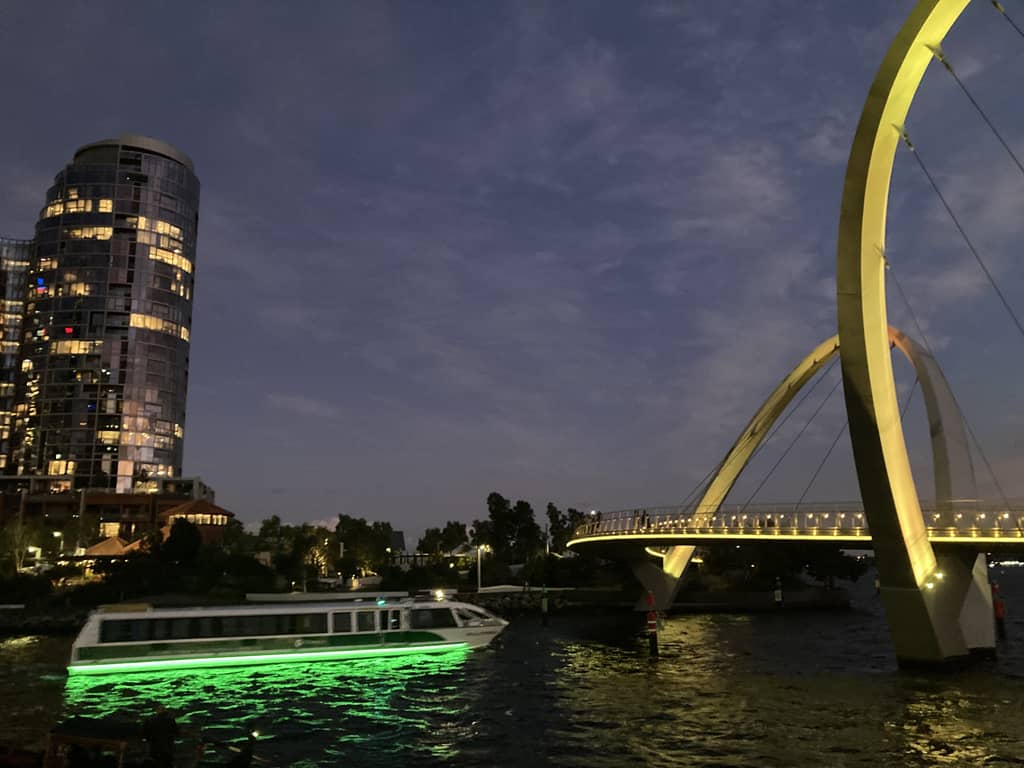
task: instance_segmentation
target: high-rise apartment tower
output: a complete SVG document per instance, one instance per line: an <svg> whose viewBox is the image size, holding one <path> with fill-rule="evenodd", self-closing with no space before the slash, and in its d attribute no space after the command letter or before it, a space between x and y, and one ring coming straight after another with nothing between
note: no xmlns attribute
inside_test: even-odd
<svg viewBox="0 0 1024 768"><path fill-rule="evenodd" d="M18 372L27 275L30 265L33 244L32 240L19 240L0 238L0 301L2 305L2 316L0 320L0 475L10 471L7 465L11 447L10 442Z"/></svg>
<svg viewBox="0 0 1024 768"><path fill-rule="evenodd" d="M120 492L156 490L158 478L181 476L200 186L189 157L162 141L138 135L126 135L80 147L70 164L57 174L37 223L31 271L28 276L18 401L15 414L13 461L19 473L48 476L52 491L86 488L109 488Z"/></svg>

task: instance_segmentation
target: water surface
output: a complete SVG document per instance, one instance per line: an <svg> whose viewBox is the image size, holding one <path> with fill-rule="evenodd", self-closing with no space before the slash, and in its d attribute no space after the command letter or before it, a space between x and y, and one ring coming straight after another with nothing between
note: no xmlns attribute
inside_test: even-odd
<svg viewBox="0 0 1024 768"><path fill-rule="evenodd" d="M634 615L557 615L547 629L530 616L513 623L492 649L432 656L103 677L64 676L68 639L20 638L0 643L0 707L5 725L0 741L39 744L54 721L68 715L141 717L158 701L170 706L184 724L200 728L217 740L238 741L251 726L263 733L256 753L278 766L500 765L651 766L1024 766L1024 572L1000 575L1008 601L1010 642L1001 648L999 660L956 674L907 674L897 670L879 605L865 584L850 612L675 616L667 621L658 660L650 659Z"/></svg>

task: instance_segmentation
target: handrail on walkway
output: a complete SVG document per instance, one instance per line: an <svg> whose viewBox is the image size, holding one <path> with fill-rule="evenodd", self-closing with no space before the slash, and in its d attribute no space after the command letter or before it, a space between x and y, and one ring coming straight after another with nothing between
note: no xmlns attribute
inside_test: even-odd
<svg viewBox="0 0 1024 768"><path fill-rule="evenodd" d="M575 529L574 538L616 535L667 534L725 536L769 535L804 536L838 535L869 538L870 533L863 509L855 502L834 502L823 504L798 504L725 505L715 509L696 506L655 507L592 513L591 519ZM922 506L924 521L930 538L950 538L971 537L1024 539L1024 503L1017 505L994 504L966 501L940 507Z"/></svg>

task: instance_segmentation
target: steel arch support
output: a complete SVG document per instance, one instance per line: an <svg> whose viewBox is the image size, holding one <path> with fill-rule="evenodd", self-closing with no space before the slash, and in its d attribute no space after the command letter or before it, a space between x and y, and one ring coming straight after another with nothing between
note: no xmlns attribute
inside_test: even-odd
<svg viewBox="0 0 1024 768"><path fill-rule="evenodd" d="M913 366L922 390L930 431L935 482L935 498L940 509L951 507L955 498L974 498L975 481L962 418L947 381L933 356L910 338L895 328L888 328L889 343L901 352ZM793 399L810 380L839 353L839 336L833 336L820 344L791 370L764 402L723 459L696 508L694 515L705 523L715 515L749 460ZM693 546L671 546L662 556L661 566L640 555L631 561L635 575L653 596L659 610L666 610L675 599L682 577L695 550Z"/></svg>
<svg viewBox="0 0 1024 768"><path fill-rule="evenodd" d="M845 399L860 490L873 540L888 620L898 659L902 664L939 663L967 654L968 642L959 620L964 611L963 601L975 593L946 587L953 582L960 583L962 574L948 582L927 537L904 440L889 352L885 288L885 241L886 213L892 169L904 121L933 53L970 0L920 0L892 43L872 85L854 137L845 179L838 234L837 290L838 325Z"/></svg>

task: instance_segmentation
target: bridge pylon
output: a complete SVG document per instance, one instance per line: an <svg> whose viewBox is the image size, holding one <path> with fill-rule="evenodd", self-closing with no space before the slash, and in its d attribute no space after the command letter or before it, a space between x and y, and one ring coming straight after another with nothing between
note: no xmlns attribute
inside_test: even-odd
<svg viewBox="0 0 1024 768"><path fill-rule="evenodd" d="M970 0L920 0L894 39L871 86L853 141L844 184L839 224L837 274L838 327L846 409L861 495L871 531L884 604L897 656L902 665L941 664L967 655L973 648L994 648L990 588L981 574L983 556L968 563L933 550L927 536L907 454L889 352L885 290L885 246L886 212L895 153L910 105L935 51Z"/></svg>

